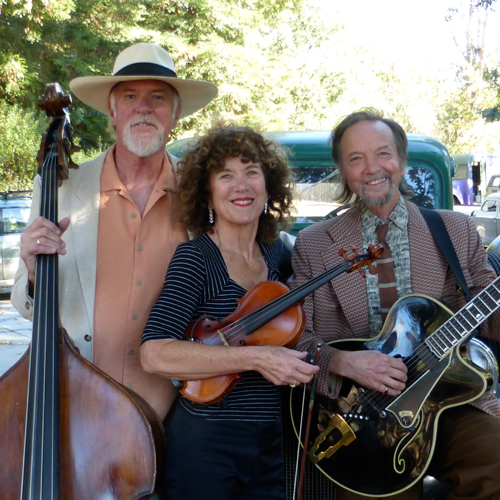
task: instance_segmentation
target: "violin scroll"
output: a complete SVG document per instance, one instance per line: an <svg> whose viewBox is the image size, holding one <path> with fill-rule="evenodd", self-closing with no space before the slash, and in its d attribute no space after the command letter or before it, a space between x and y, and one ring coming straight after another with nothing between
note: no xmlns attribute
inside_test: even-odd
<svg viewBox="0 0 500 500"><path fill-rule="evenodd" d="M363 267L368 265L370 274L377 274L377 268L371 265L377 260L380 259L384 251L382 244L371 244L368 248L368 252L365 254L360 254L355 247L351 246L351 250L354 254L352 258L347 258L347 252L342 248L338 251L339 256L343 257L344 261L350 264L345 272L349 273L357 269L363 277L366 277Z"/></svg>

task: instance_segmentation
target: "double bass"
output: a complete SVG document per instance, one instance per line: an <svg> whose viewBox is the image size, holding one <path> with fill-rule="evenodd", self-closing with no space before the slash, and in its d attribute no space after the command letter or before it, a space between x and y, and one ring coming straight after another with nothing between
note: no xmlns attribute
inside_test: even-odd
<svg viewBox="0 0 500 500"><path fill-rule="evenodd" d="M0 499L5 500L124 500L148 498L159 485L159 471L163 471L165 444L165 435L160 419L151 407L139 396L115 381L84 358L77 352L59 319L58 300L58 255L37 255L32 343L23 357L0 378L0 454L2 466L0 477ZM64 96L58 84L49 85L39 105L53 119L43 137L39 155L39 173L42 180L40 214L57 225L57 186L68 177L68 166L77 167L69 158L73 148L68 108L72 98Z"/></svg>

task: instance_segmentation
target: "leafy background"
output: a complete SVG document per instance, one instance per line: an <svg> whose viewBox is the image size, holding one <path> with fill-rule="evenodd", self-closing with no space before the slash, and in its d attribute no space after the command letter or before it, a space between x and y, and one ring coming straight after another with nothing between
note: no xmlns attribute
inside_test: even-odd
<svg viewBox="0 0 500 500"><path fill-rule="evenodd" d="M477 150L495 152L499 149L500 87L498 44L488 42L489 19L496 6L495 0L459 0L443 14L451 26L461 26L451 36L461 56L453 68L452 85L449 76L423 66L417 69L389 61L382 62L378 54L349 40L346 20L336 8L337 0L183 0L0 0L0 190L25 188L30 186L37 169L36 158L41 135L49 120L35 105L48 83L58 81L67 92L70 80L78 76L109 75L117 54L130 44L144 41L159 43L171 53L179 76L213 82L219 87L219 96L204 109L181 121L171 139L203 133L215 119L222 118L268 130L328 130L345 114L363 106L374 105L399 122L409 131L432 135L443 141L452 154ZM74 159L79 162L94 156L114 142L107 130L107 118L75 99L71 111L75 137L82 150Z"/></svg>

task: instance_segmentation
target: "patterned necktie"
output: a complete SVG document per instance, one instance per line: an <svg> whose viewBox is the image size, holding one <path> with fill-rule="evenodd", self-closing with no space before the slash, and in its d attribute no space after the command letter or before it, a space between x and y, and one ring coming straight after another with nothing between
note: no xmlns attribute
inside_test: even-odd
<svg viewBox="0 0 500 500"><path fill-rule="evenodd" d="M379 288L380 304L382 316L382 321L384 322L391 307L398 299L397 292L397 288L394 269L394 263L390 248L385 240L388 230L388 224L384 224L377 227L377 233L380 245L381 243L384 249L383 258L377 261L378 276Z"/></svg>

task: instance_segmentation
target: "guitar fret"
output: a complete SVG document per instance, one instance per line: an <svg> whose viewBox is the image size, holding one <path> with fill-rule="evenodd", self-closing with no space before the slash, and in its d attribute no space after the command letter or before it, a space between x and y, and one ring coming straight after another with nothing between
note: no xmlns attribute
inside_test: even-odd
<svg viewBox="0 0 500 500"><path fill-rule="evenodd" d="M448 324L447 326L446 324L442 326L442 329L444 337L450 342L452 346L457 339L453 333L453 331L448 330Z"/></svg>
<svg viewBox="0 0 500 500"><path fill-rule="evenodd" d="M492 284L484 290L490 292L490 294L498 305L500 302L500 291L497 287L496 284Z"/></svg>
<svg viewBox="0 0 500 500"><path fill-rule="evenodd" d="M446 322L443 326L443 328L447 328L452 331L451 332L453 336L454 340L452 343L451 347L453 347L457 342L459 340L463 337L460 330L457 326L460 327L462 326L456 320L455 322L453 317L450 320Z"/></svg>
<svg viewBox="0 0 500 500"><path fill-rule="evenodd" d="M487 290L484 290L482 294L480 295L483 295L482 300L483 298L485 303L486 302L491 311L492 310L497 306L497 303L494 299L488 292Z"/></svg>
<svg viewBox="0 0 500 500"><path fill-rule="evenodd" d="M436 355L439 360L444 354L443 350L441 349L439 345L437 345L436 338L433 336L426 338L425 342L431 351L432 352Z"/></svg>
<svg viewBox="0 0 500 500"><path fill-rule="evenodd" d="M486 307L486 311L485 316L486 316L494 310L490 307L488 305L483 299L484 295L483 292L476 297L477 300L475 301L478 302Z"/></svg>
<svg viewBox="0 0 500 500"><path fill-rule="evenodd" d="M471 304L467 304L466 308L475 319L480 323L484 320L484 316L482 312L478 309L474 303L469 303Z"/></svg>
<svg viewBox="0 0 500 500"><path fill-rule="evenodd" d="M438 335L435 340L436 342L436 346L444 352L448 350L448 347L442 340Z"/></svg>
<svg viewBox="0 0 500 500"><path fill-rule="evenodd" d="M469 311L464 309L462 313L461 314L462 318L470 325L470 330L473 330L478 324L479 323Z"/></svg>

